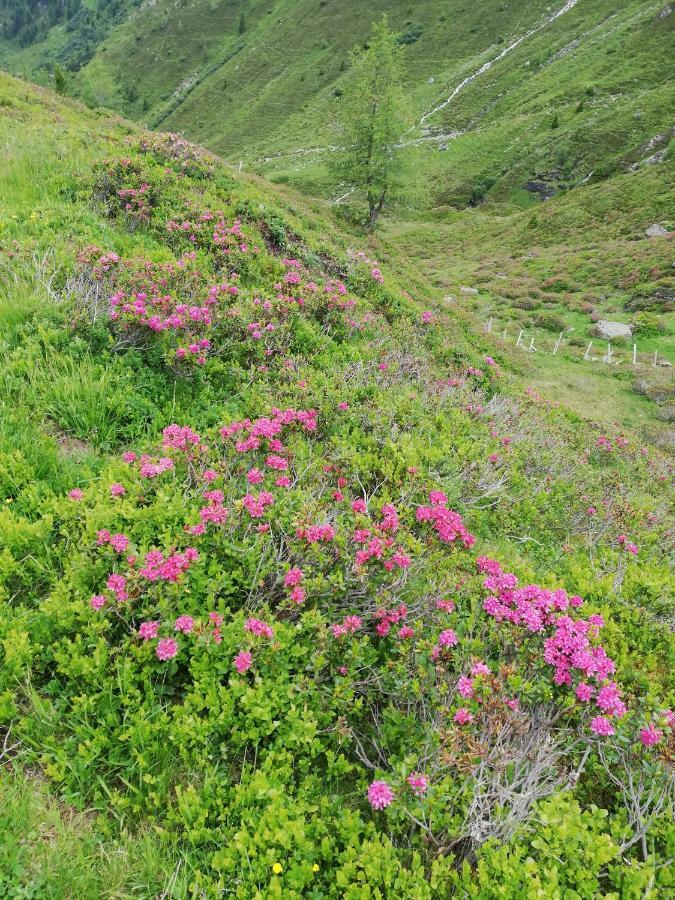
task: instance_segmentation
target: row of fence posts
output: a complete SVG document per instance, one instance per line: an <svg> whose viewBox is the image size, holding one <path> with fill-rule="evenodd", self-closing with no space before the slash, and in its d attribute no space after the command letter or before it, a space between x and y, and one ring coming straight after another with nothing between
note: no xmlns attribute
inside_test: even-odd
<svg viewBox="0 0 675 900"><path fill-rule="evenodd" d="M520 329L516 343L516 347L520 347L528 352L537 352L538 348L534 344L535 338L532 336L528 347L524 338L524 330ZM607 351L601 359L603 363L611 364L613 357L613 352L611 346L611 342L607 342ZM565 332L564 331L559 334L551 351L552 355L556 355L561 344ZM589 355L594 341L590 341L585 353L583 359L587 361L592 358ZM637 346L634 342L632 354L632 364L637 366ZM493 318L491 317L486 324L484 332L488 334L492 332ZM657 367L658 352L655 350L652 363L653 367ZM507 331L505 328L501 337L503 341L507 341Z"/></svg>

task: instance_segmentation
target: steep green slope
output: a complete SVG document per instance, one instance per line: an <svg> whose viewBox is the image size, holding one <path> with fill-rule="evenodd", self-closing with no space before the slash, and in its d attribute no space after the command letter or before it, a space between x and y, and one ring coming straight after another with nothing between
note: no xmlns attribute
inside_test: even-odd
<svg viewBox="0 0 675 900"><path fill-rule="evenodd" d="M552 192L638 164L665 151L671 136L672 46L674 17L662 0L632 0L618 5L610 0L562 0L554 6L546 2L468 4L464 0L358 3L341 0L222 0L161 0L136 11L123 4L128 20L103 30L93 59L72 76L70 89L93 104L111 106L154 127L179 130L235 161L316 192L329 191L321 161L325 149L336 140L331 128L351 47L366 40L371 22L385 10L405 45L405 78L418 125L404 140L417 143L416 161L432 185L432 202L464 206L473 198L527 205ZM54 29L43 42L19 51L14 43L0 48L0 61L21 74L48 79L64 35Z"/></svg>
<svg viewBox="0 0 675 900"><path fill-rule="evenodd" d="M315 204L238 171L174 135L154 134L1 75L0 136L7 151L0 162L0 760L0 796L12 806L1 817L0 882L7 896L98 896L391 897L425 900L450 896L663 896L672 891L672 637L666 625L673 605L667 456L621 426L600 427L539 394L537 381L507 346L490 354L491 338L473 334L471 315L452 310L410 263L375 236L360 242ZM50 800L37 779L23 817L13 814L25 782L12 768L40 772L60 802ZM28 852L42 834L73 857L71 873L44 846Z"/></svg>

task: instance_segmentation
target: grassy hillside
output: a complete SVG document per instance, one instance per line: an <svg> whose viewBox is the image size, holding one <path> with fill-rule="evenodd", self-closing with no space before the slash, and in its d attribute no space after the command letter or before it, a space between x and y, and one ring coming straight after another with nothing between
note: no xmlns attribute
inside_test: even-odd
<svg viewBox="0 0 675 900"><path fill-rule="evenodd" d="M2 75L0 81L0 328L0 800L0 885L5 896L374 898L666 896L672 889L672 650L672 527L665 490L673 471L669 457L622 424L599 425L545 396L532 362L476 331L473 314L445 300L440 281L475 273L475 258L443 275L431 264L428 280L398 249L406 234L358 239L320 205L243 173L174 135L156 134Z"/></svg>
<svg viewBox="0 0 675 900"><path fill-rule="evenodd" d="M152 126L179 131L233 160L314 193L330 191L322 162L324 150L336 141L331 124L340 103L340 85L349 64L349 51L367 38L371 22L385 10L405 47L405 79L417 126L404 138L413 144L416 163L433 186L432 203L459 206L487 198L494 204L534 205L543 196L590 179L600 179L663 154L671 137L670 97L673 70L669 62L675 18L663 2L595 0L505 3L495 0L472 5L461 0L359 3L329 0L158 0L137 10L132 3L117 4L113 18L106 5L97 16L95 51L91 60L69 76L69 90L93 104L111 107ZM49 83L55 61L65 59L64 41L82 26L58 24L41 41L22 49L14 41L0 44L0 62L16 73ZM490 62L491 66L455 94L457 87Z"/></svg>
<svg viewBox="0 0 675 900"><path fill-rule="evenodd" d="M672 125L669 100L674 86L669 58L675 18L661 2L592 2L467 4L460 2L355 4L328 0L280 0L273 2L160 1L136 11L133 4L107 4L97 9L97 27L86 32L96 46L91 61L67 74L68 90L95 105L113 107L154 127L178 129L247 169L327 199L345 193L328 178L325 155L337 139L332 123L341 103L341 85L349 70L349 50L367 37L371 21L386 10L404 45L404 77L415 124L404 138L424 198L418 210L395 209L387 231L390 259L405 252L446 296L457 296L460 285L482 288L481 297L461 302L482 328L489 322L515 344L521 329L546 353L518 363L563 395L576 410L603 420L646 426L648 440L657 439L651 423L672 420L672 378L652 361L671 362L673 286L669 239L647 239L648 226L671 221L673 198ZM0 46L0 60L19 72L51 82L56 60L67 62L63 41L81 33L81 17L38 33L37 42L22 49L15 42ZM583 359L601 318L632 325L635 339L613 344L615 366L592 365ZM600 361L608 349L596 341L589 355ZM565 335L555 361L549 353L562 331ZM634 343L638 368L631 368Z"/></svg>
<svg viewBox="0 0 675 900"><path fill-rule="evenodd" d="M645 233L656 222L670 223L675 196L671 166L666 163L643 168L557 196L535 209L499 216L484 208L442 213L427 221L389 222L384 234L391 254L412 258L454 310L471 311L477 318L476 329L489 328L495 348L514 350L520 331L526 349L533 339L537 352L520 354L540 385L581 413L606 422L618 421L643 429L644 438L672 442L673 400L673 357L675 281L672 265L672 234L652 238ZM602 364L608 342L599 337L596 324L601 320L630 324L633 337L611 341L612 365ZM462 294L463 285L479 291L477 295ZM562 333L555 357L551 353Z"/></svg>

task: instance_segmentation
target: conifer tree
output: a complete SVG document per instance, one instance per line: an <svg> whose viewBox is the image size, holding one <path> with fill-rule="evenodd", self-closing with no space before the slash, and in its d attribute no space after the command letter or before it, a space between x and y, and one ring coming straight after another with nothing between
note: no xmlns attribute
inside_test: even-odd
<svg viewBox="0 0 675 900"><path fill-rule="evenodd" d="M343 149L331 157L330 165L336 181L349 186L357 196L362 197L367 205L367 226L373 229L385 205L400 196L405 188L405 171L402 138L409 124L401 80L401 48L385 17L373 25L371 37L366 47L354 49L351 58L351 68L345 79L338 120Z"/></svg>

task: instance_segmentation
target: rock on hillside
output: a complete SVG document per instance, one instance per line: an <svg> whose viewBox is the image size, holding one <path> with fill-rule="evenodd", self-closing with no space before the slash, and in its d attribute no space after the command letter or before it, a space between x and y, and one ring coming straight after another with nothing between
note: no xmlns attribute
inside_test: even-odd
<svg viewBox="0 0 675 900"><path fill-rule="evenodd" d="M608 339L612 339L632 336L632 331L630 326L623 323L602 320L597 323L596 329L599 336Z"/></svg>

